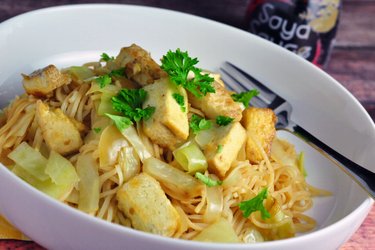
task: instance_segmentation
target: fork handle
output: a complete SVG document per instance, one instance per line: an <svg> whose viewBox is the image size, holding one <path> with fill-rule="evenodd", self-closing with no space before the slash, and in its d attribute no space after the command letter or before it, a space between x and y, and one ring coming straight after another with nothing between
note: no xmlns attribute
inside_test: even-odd
<svg viewBox="0 0 375 250"><path fill-rule="evenodd" d="M292 132L297 135L298 135L307 142L312 144L316 146L316 148L320 149L321 153L326 154L333 160L334 158L334 163L340 167L360 185L374 200L375 198L375 173L368 170L347 158L330 147L324 143L307 131L298 125L292 126Z"/></svg>

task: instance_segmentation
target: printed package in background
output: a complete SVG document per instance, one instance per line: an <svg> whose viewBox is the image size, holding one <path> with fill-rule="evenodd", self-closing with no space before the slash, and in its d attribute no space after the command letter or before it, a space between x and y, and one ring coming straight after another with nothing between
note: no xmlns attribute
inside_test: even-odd
<svg viewBox="0 0 375 250"><path fill-rule="evenodd" d="M279 45L297 54L318 66L322 67L326 65L328 60L339 22L340 8L340 0L254 0L250 2L247 13L247 27L250 32Z"/></svg>

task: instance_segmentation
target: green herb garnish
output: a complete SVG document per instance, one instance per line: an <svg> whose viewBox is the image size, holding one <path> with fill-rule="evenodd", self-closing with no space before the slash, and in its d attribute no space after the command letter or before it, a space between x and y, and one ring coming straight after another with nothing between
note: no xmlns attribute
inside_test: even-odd
<svg viewBox="0 0 375 250"><path fill-rule="evenodd" d="M204 130L210 129L212 126L212 122L201 117L195 114L193 114L190 121L189 125L192 130L194 134L196 134L201 131Z"/></svg>
<svg viewBox="0 0 375 250"><path fill-rule="evenodd" d="M181 107L181 111L184 112L186 111L185 103L184 101L184 97L181 95L177 93L175 93L171 95L173 96L173 97L180 106Z"/></svg>
<svg viewBox="0 0 375 250"><path fill-rule="evenodd" d="M95 81L99 84L100 88L104 88L106 86L112 83L112 77L118 77L125 76L124 68L118 68L120 69L113 70L109 73L101 76L98 76L96 79L95 77Z"/></svg>
<svg viewBox="0 0 375 250"><path fill-rule="evenodd" d="M218 155L220 153L222 153L223 149L223 145L219 144L217 147L217 151Z"/></svg>
<svg viewBox="0 0 375 250"><path fill-rule="evenodd" d="M267 198L268 192L267 188L264 188L263 190L258 193L258 195L253 198L249 200L240 202L239 205L240 211L241 209L245 218L249 217L252 212L259 211L261 212L261 216L263 220L264 220L271 217L270 213L267 211L263 204L263 201Z"/></svg>
<svg viewBox="0 0 375 250"><path fill-rule="evenodd" d="M113 115L106 113L105 115L111 119L120 132L122 132L127 128L133 124L133 123L128 117Z"/></svg>
<svg viewBox="0 0 375 250"><path fill-rule="evenodd" d="M94 128L93 127L93 131L98 134L99 133L102 131L102 128L98 127Z"/></svg>
<svg viewBox="0 0 375 250"><path fill-rule="evenodd" d="M120 69L112 70L108 75L111 77L120 77L125 76L125 72L124 68L118 68Z"/></svg>
<svg viewBox="0 0 375 250"><path fill-rule="evenodd" d="M143 109L142 105L145 100L147 96L147 92L143 89L121 89L117 95L112 98L112 105L114 110L121 112L124 116L128 118L132 121L138 122L142 119L146 120L150 118L155 111L155 107L147 107Z"/></svg>
<svg viewBox="0 0 375 250"><path fill-rule="evenodd" d="M162 63L161 68L168 73L172 82L183 87L197 97L201 97L206 95L208 93L215 93L215 89L212 85L214 79L207 74L201 74L202 70L194 66L199 62L197 58L190 58L187 52L182 52L178 48L174 53L170 50L163 56L161 60ZM189 72L194 72L194 78L188 79Z"/></svg>
<svg viewBox="0 0 375 250"><path fill-rule="evenodd" d="M102 53L101 55L101 59L99 60L104 61L106 62L111 61L115 59L113 56L111 57L107 54L106 53Z"/></svg>
<svg viewBox="0 0 375 250"><path fill-rule="evenodd" d="M103 88L108 85L111 84L112 80L110 76L108 75L103 75L101 76L100 76L96 78L95 77L95 81L99 84L100 88Z"/></svg>
<svg viewBox="0 0 375 250"><path fill-rule="evenodd" d="M243 103L246 108L249 107L249 103L251 99L255 96L259 95L259 91L257 89L253 89L246 92L244 92L237 94L232 94L231 96L234 101Z"/></svg>
<svg viewBox="0 0 375 250"><path fill-rule="evenodd" d="M217 116L216 119L216 124L218 124L220 126L226 126L232 122L235 119L227 116Z"/></svg>
<svg viewBox="0 0 375 250"><path fill-rule="evenodd" d="M222 181L218 180L211 179L211 178L199 172L196 172L194 176L202 182L209 187L212 187L222 185Z"/></svg>

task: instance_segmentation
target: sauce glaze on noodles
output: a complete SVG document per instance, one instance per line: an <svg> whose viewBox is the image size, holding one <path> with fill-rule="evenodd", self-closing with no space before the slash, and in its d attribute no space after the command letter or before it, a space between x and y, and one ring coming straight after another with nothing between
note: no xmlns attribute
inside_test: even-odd
<svg viewBox="0 0 375 250"><path fill-rule="evenodd" d="M267 156L254 134L248 131L247 136L253 139L263 156L263 160L257 165L252 165L245 158L242 150L237 159L224 179L224 184L209 191L205 185L198 197L188 198L177 189L169 189L161 183L161 185L182 219L178 229L174 235L175 238L191 239L210 224L210 217L209 212L217 213L226 218L232 225L234 230L241 240L245 241L250 229L257 228L267 240L278 239L274 230L291 222L296 233L309 231L316 226L315 220L303 213L313 206L312 197L318 195L327 195L328 193L313 187L307 184L303 175L298 168L285 165ZM2 126L0 130L0 161L8 167L11 163L7 155L24 140L47 156L49 153L35 119L36 98L25 94L14 99L9 106L4 109L4 114L0 121ZM78 153L69 156L69 160L75 164L79 155L91 154L98 166L100 179L100 198L99 209L93 215L108 221L130 227L131 223L117 207L116 192L125 181L124 171L118 163L104 167L99 167L99 136L87 136ZM90 92L90 84L73 81L71 84L57 88L49 98L43 100L51 107L59 108L68 116L82 122L90 129L99 119L96 109L102 93L98 92ZM238 207L238 203L256 196L265 186L268 187L269 197L266 202L267 209L276 213L282 209L285 216L281 220L273 222L265 222L258 213L252 213L249 218L244 218ZM153 143L142 131L142 127L138 123L136 130L143 143L151 155L175 166L172 152ZM77 186L64 201L68 206L77 207L79 190ZM86 64L97 74L109 73L109 70L96 62ZM204 116L203 111L188 106L189 117L193 114ZM210 207L209 200L216 195L216 206ZM120 82L116 81L113 85L121 87ZM209 175L213 178L217 178L213 174Z"/></svg>

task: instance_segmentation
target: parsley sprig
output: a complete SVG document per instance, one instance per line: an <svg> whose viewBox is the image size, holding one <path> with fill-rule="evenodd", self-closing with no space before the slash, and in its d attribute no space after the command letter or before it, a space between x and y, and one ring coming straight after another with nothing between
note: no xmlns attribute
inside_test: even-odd
<svg viewBox="0 0 375 250"><path fill-rule="evenodd" d="M102 128L100 127L97 127L93 128L93 131L97 134L101 132L102 130Z"/></svg>
<svg viewBox="0 0 375 250"><path fill-rule="evenodd" d="M172 96L179 105L180 105L182 113L183 112L187 111L186 110L184 98L181 94L175 93L173 93Z"/></svg>
<svg viewBox="0 0 375 250"><path fill-rule="evenodd" d="M212 187L222 185L222 181L218 180L215 180L199 172L196 172L195 175L195 177L201 181L209 187Z"/></svg>
<svg viewBox="0 0 375 250"><path fill-rule="evenodd" d="M227 116L217 116L216 119L216 124L220 126L226 126L232 122L235 119Z"/></svg>
<svg viewBox="0 0 375 250"><path fill-rule="evenodd" d="M112 103L113 109L120 112L132 122L137 122L142 119L146 120L150 118L155 111L155 107L147 107L143 109L142 105L145 100L147 96L147 92L143 89L121 89L117 95L112 98Z"/></svg>
<svg viewBox="0 0 375 250"><path fill-rule="evenodd" d="M253 89L251 90L237 94L232 94L231 96L234 101L243 103L243 104L246 108L249 107L250 100L254 97L258 95L259 95L259 91L257 89Z"/></svg>
<svg viewBox="0 0 375 250"><path fill-rule="evenodd" d="M103 88L108 85L112 83L112 77L120 77L125 76L125 73L124 68L118 68L120 69L113 70L109 73L95 78L95 81L99 84L100 88Z"/></svg>
<svg viewBox="0 0 375 250"><path fill-rule="evenodd" d="M208 93L215 93L215 89L212 85L214 79L207 74L201 74L202 70L194 66L199 62L197 58L190 58L187 52L183 52L178 48L174 53L170 50L163 56L161 60L162 63L161 68L168 73L172 82L183 87L190 92L195 96L200 98L204 96ZM194 78L188 79L189 72L194 72Z"/></svg>
<svg viewBox="0 0 375 250"><path fill-rule="evenodd" d="M99 60L106 62L113 61L114 59L114 57L112 56L107 55L109 54L103 53L101 55L101 59Z"/></svg>
<svg viewBox="0 0 375 250"><path fill-rule="evenodd" d="M111 119L120 132L125 132L123 131L134 123L127 117L122 116L114 115L108 113L104 114Z"/></svg>
<svg viewBox="0 0 375 250"><path fill-rule="evenodd" d="M204 130L210 129L212 126L212 122L201 117L195 114L193 114L190 121L189 125L192 130L194 134L196 134L201 131Z"/></svg>
<svg viewBox="0 0 375 250"><path fill-rule="evenodd" d="M264 220L271 217L270 213L267 211L263 204L263 201L267 198L268 192L267 188L264 188L263 190L258 193L258 195L253 198L249 200L240 202L239 205L240 211L241 209L245 218L249 217L252 212L259 211L261 212L261 216L263 220Z"/></svg>
<svg viewBox="0 0 375 250"><path fill-rule="evenodd" d="M95 82L99 84L100 88L103 88L108 85L112 83L112 81L111 77L107 74L105 75L100 76L96 78L95 77Z"/></svg>
<svg viewBox="0 0 375 250"><path fill-rule="evenodd" d="M223 145L219 144L217 147L217 151L215 151L219 154L222 153L223 149Z"/></svg>

